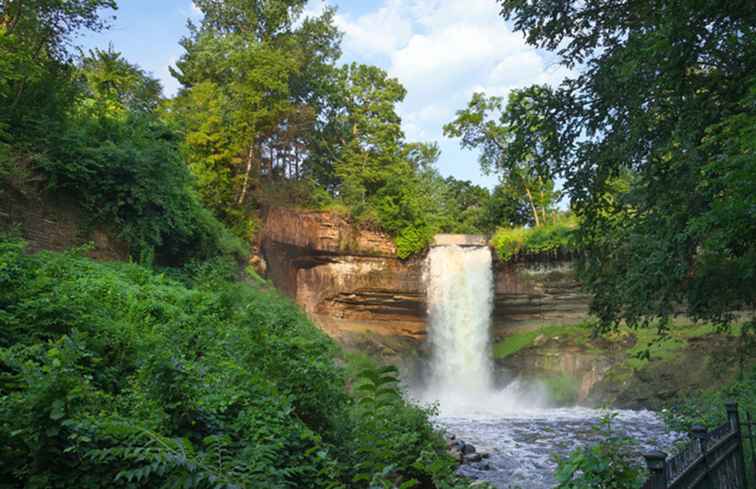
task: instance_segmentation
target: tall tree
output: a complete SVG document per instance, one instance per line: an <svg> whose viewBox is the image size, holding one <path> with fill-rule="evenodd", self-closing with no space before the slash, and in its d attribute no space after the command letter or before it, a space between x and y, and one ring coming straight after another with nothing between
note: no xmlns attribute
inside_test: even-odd
<svg viewBox="0 0 756 489"><path fill-rule="evenodd" d="M324 97L321 77L327 77L339 52L340 35L333 25L333 10L328 10L318 19L300 19L306 2L298 0L218 1L200 0L195 3L204 15L199 25L189 24L190 35L181 42L186 51L173 73L183 86L174 106L174 111L186 134L186 158L197 177L203 199L226 221L235 225L245 220L249 207L256 204L250 200L251 193L260 187L263 178L271 179L276 175L299 176L310 145L308 137L313 131ZM245 235L246 229L236 226Z"/></svg>
<svg viewBox="0 0 756 489"><path fill-rule="evenodd" d="M412 174L412 168L402 154L404 139L400 118L396 112L396 105L404 99L407 90L395 79L390 78L381 68L353 63L342 68L340 74L339 112L337 116L342 132L342 139L335 171L341 182L340 194L344 201L351 205L365 205L386 183L392 175Z"/></svg>
<svg viewBox="0 0 756 489"><path fill-rule="evenodd" d="M530 207L533 225L539 226L547 222L556 198L552 176L549 170L548 159L552 156L543 150L548 147L553 131L548 120L540 114L529 109L545 88L536 86L522 91L512 90L505 110L503 97L488 97L481 93L475 93L465 109L458 111L454 121L444 126L444 134L449 137L461 138L461 147L468 149L479 149L481 153L479 159L481 167L486 174L497 173L507 188L512 188L526 196ZM530 130L528 139L523 141L514 136L513 117L514 113L527 118Z"/></svg>
<svg viewBox="0 0 756 489"><path fill-rule="evenodd" d="M751 2L682 0L661 3L648 0L539 2L524 0L501 0L502 14L537 47L556 51L564 65L579 72L554 89L541 91L526 108L521 103L508 110L511 130L510 158L514 160L530 155L534 113L549 123L547 137L540 138L550 174L562 176L574 209L582 216L581 236L587 251L583 277L594 294L593 309L607 326L622 320L635 324L672 317L683 304L691 317L725 324L732 319L731 310L756 306L756 214L756 157L753 145L756 78L756 11ZM615 182L624 175L630 175L628 188L618 189Z"/></svg>

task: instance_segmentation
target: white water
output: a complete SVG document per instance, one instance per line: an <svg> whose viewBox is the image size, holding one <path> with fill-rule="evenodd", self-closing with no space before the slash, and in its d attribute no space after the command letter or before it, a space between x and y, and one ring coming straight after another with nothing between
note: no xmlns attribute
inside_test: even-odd
<svg viewBox="0 0 756 489"><path fill-rule="evenodd" d="M444 405L473 397L478 398L491 393L493 384L489 336L490 322L493 306L493 277L491 253L487 247L440 246L431 249L425 267L428 310L430 324L429 337L432 352L429 384L427 394L436 398Z"/></svg>
<svg viewBox="0 0 756 489"><path fill-rule="evenodd" d="M482 463L461 465L460 472L473 478L486 480L501 489L515 485L532 489L545 489L553 487L554 454L564 455L578 446L597 441L593 428L604 413L598 410L579 408L549 409L547 400L540 386L515 381L500 390L494 387L490 339L490 323L493 310L494 283L490 249L484 247L466 248L455 246L441 246L430 249L425 272L430 329L429 338L431 349L430 377L426 385L410 394L423 403L438 403L439 413L436 424L491 456ZM617 431L637 436L643 442L639 448L666 448L671 446L677 435L665 432L663 424L654 413L646 411L619 411L614 425Z"/></svg>

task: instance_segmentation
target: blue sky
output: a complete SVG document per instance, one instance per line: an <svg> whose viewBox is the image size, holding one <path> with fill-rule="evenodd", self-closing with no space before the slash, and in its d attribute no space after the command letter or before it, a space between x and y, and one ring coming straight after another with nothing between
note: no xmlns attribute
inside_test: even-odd
<svg viewBox="0 0 756 489"><path fill-rule="evenodd" d="M496 183L496 177L481 174L475 153L459 149L457 141L444 138L441 129L443 124L453 119L455 111L463 107L475 91L506 96L509 90L535 83L556 84L569 73L550 56L526 45L521 34L514 33L498 14L499 8L495 0L310 0L306 11L315 16L326 4L338 7L337 24L345 33L343 44L344 62L354 61L381 66L404 84L409 92L399 111L408 140L439 142L442 152L438 167L441 173L490 187ZM166 95L174 94L178 86L168 69L184 52L177 42L186 32L186 20L191 17L198 20L199 14L190 0L121 0L111 29L103 33L86 35L82 43L87 47L106 47L110 43L130 60L162 80Z"/></svg>

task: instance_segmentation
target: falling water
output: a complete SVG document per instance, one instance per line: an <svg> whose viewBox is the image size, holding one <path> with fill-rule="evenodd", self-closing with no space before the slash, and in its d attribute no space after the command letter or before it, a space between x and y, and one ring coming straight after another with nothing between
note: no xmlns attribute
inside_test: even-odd
<svg viewBox="0 0 756 489"><path fill-rule="evenodd" d="M490 323L493 306L493 278L491 253L488 247L463 247L452 245L434 247L430 251L426 268L427 298L430 324L429 337L432 352L430 390L436 398L444 402L455 398L486 395L493 387L489 337Z"/></svg>

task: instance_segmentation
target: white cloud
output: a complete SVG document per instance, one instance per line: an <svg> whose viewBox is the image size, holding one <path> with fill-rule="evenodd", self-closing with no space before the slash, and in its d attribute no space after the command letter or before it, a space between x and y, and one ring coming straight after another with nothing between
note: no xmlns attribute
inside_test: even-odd
<svg viewBox="0 0 756 489"><path fill-rule="evenodd" d="M413 28L412 23L406 14L403 0L387 0L385 4L376 10L355 18L347 13L339 13L336 17L337 26L345 33L345 48L354 56L377 55L388 55L405 44L412 34Z"/></svg>
<svg viewBox="0 0 756 489"><path fill-rule="evenodd" d="M198 18L202 17L203 14L199 7L193 2L191 2L190 16L194 18Z"/></svg>
<svg viewBox="0 0 756 489"><path fill-rule="evenodd" d="M175 66L178 59L176 56L171 56L166 64L162 66L158 75L163 86L163 91L164 95L171 97L177 94L180 87L179 82L170 74L170 68Z"/></svg>
<svg viewBox="0 0 756 489"><path fill-rule="evenodd" d="M203 15L202 12L193 1L190 0L186 6L178 9L179 14L183 17L195 21L201 19Z"/></svg>

